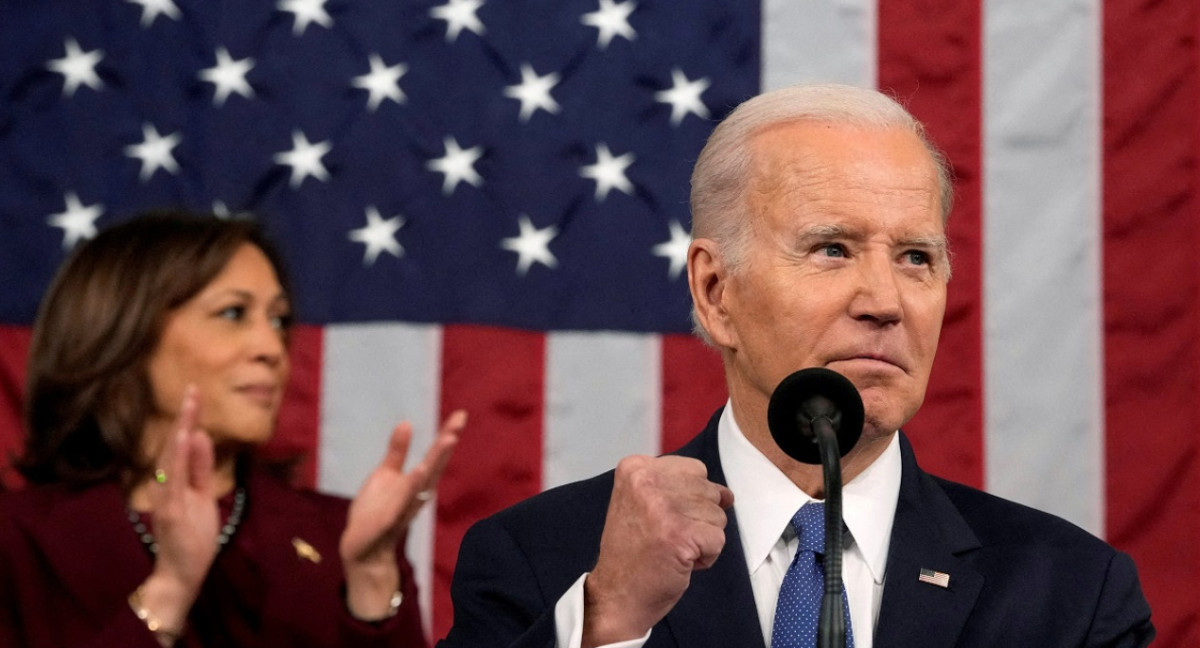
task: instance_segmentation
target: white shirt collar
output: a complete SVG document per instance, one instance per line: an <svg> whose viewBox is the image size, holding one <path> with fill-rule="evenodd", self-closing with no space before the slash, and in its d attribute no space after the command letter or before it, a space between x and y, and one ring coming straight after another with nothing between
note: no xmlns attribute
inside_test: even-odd
<svg viewBox="0 0 1200 648"><path fill-rule="evenodd" d="M752 574L764 563L773 547L788 527L791 518L800 507L813 499L800 489L744 436L733 417L732 403L728 403L718 423L718 445L720 458L727 484L734 495L734 508L748 569ZM857 544L876 583L882 584L901 479L901 461L898 434L894 434L881 456L843 488L843 518L849 531L848 542Z"/></svg>

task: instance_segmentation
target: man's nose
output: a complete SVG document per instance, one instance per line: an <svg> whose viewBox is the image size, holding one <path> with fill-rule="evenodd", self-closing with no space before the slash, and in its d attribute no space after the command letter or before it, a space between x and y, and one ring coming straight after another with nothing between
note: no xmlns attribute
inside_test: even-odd
<svg viewBox="0 0 1200 648"><path fill-rule="evenodd" d="M856 319L884 324L900 321L902 314L902 304L899 280L890 258L879 255L866 255L860 258L858 280L854 296L850 305L850 315Z"/></svg>

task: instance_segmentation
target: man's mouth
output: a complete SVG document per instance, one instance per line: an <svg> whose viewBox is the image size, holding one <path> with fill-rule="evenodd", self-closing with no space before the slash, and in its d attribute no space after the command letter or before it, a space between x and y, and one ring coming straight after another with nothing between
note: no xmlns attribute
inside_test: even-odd
<svg viewBox="0 0 1200 648"><path fill-rule="evenodd" d="M861 354L853 354L837 358L826 363L831 368L836 369L835 365L844 364L865 368L876 367L876 370L897 370L906 372L905 367L896 359L892 356L884 354L870 353L865 353Z"/></svg>

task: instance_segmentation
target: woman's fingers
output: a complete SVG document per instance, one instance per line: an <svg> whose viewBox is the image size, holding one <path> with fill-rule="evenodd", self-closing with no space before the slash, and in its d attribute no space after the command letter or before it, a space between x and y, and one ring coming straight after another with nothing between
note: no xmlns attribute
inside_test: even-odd
<svg viewBox="0 0 1200 648"><path fill-rule="evenodd" d="M434 487L446 467L461 432L467 422L467 413L463 410L456 410L449 415L442 425L436 438L420 462L407 472L418 489L425 490ZM381 465L402 473L412 439L412 425L403 421L394 428L388 447Z"/></svg>
<svg viewBox="0 0 1200 648"><path fill-rule="evenodd" d="M162 494L177 502L189 488L211 495L215 487L214 467L215 463L213 444L210 437L198 427L199 415L199 394L195 386L189 384L185 390L174 429L165 438L156 461L154 478L162 488Z"/></svg>
<svg viewBox="0 0 1200 648"><path fill-rule="evenodd" d="M215 497L214 450L211 438L201 430L194 430L188 433L189 437L187 447L187 478L191 487L208 496Z"/></svg>
<svg viewBox="0 0 1200 648"><path fill-rule="evenodd" d="M412 425L406 421L398 424L393 430L380 467L382 467L402 473L410 446L412 437Z"/></svg>
<svg viewBox="0 0 1200 648"><path fill-rule="evenodd" d="M467 414L465 410L456 410L449 415L444 423L434 444L427 453L427 457L432 456L432 468L430 472L431 483L426 486L433 487L440 478L446 467L463 430L467 422Z"/></svg>
<svg viewBox="0 0 1200 648"><path fill-rule="evenodd" d="M198 397L195 386L189 384L185 389L175 427L165 440L159 454L154 477L170 500L180 497L190 481L188 475L188 446L190 442L189 431L195 426L198 416Z"/></svg>
<svg viewBox="0 0 1200 648"><path fill-rule="evenodd" d="M457 444L461 433L467 422L467 413L463 410L456 410L450 414L444 422L437 436L420 463L414 467L414 472L420 472L420 479L416 480L422 494L435 488L450 459Z"/></svg>
<svg viewBox="0 0 1200 648"><path fill-rule="evenodd" d="M406 483L400 494L406 503L398 523L398 529L405 528L419 512L426 502L432 499L433 493L449 461L467 419L466 412L462 410L455 410L443 423L438 435L426 452L422 460L408 472Z"/></svg>
<svg viewBox="0 0 1200 648"><path fill-rule="evenodd" d="M351 504L346 527L341 538L339 549L346 567L348 593L361 567L373 572L381 565L394 567L396 544L423 504L431 498L430 491L444 470L466 420L466 412L456 411L445 420L436 439L420 461L408 471L404 471L404 464L412 442L412 427L408 422L401 423L394 428L383 458L377 468L371 473Z"/></svg>

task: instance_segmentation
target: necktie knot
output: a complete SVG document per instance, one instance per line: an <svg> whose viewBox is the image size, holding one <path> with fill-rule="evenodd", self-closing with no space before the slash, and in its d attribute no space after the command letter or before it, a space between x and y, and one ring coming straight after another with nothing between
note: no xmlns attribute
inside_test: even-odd
<svg viewBox="0 0 1200 648"><path fill-rule="evenodd" d="M825 525L824 504L819 502L809 502L800 508L792 517L791 524L798 540L798 550L823 555L825 549L824 545L825 541L824 532Z"/></svg>

